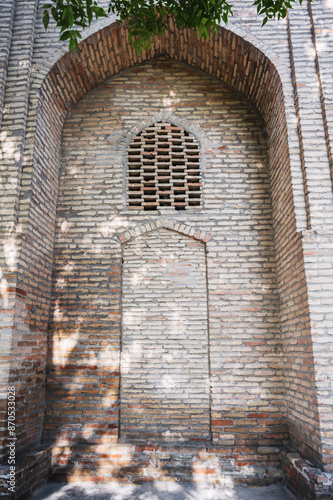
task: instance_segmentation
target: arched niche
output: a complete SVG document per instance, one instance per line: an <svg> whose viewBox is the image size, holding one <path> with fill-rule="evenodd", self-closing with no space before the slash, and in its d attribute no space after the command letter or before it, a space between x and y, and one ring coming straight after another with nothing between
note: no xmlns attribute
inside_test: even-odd
<svg viewBox="0 0 333 500"><path fill-rule="evenodd" d="M54 64L42 83L37 111L32 169L25 172L22 177L27 181L22 186L19 222L23 236L20 257L20 269L29 268L29 275L22 271L19 276L19 286L26 291L26 303L33 316L28 312L26 323L37 321L42 332L47 330L54 236L62 128L68 113L83 96L106 79L142 61L164 55L195 67L216 77L244 96L259 112L264 120L268 137L270 174L277 268L281 302L282 318L281 331L288 350L293 330L304 327L297 313L285 314L295 297L294 290L296 281L303 279L302 269L297 268L296 278L293 272L300 255L300 239L296 237L296 225L295 206L302 207L304 192L299 191L300 201L295 199L292 182L288 144L288 133L284 101L284 91L280 75L274 63L265 53L237 34L220 27L208 41L198 40L192 31L186 29L179 31L174 27L173 20L169 19L169 30L163 37L155 38L149 51L143 51L139 58L127 42L127 33L124 27L115 23L88 37L80 44L78 53L73 52L65 55ZM306 446L317 448L312 442L319 441L316 428L311 424L302 430L302 416L292 412L290 416L294 436L299 435ZM297 394L290 378L286 388L291 406ZM38 403L41 409L39 420L42 427L44 401L42 393ZM46 361L44 356L37 361L44 370ZM292 361L285 362L285 369L287 374ZM313 374L310 368L308 378L312 382ZM311 349L303 356L311 358ZM314 396L312 404L316 413ZM25 423L28 432L30 424ZM304 220L304 212L299 217Z"/></svg>

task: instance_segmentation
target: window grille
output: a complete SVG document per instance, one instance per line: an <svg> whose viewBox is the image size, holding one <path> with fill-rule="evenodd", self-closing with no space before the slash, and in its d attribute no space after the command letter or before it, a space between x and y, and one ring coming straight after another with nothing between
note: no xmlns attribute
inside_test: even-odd
<svg viewBox="0 0 333 500"><path fill-rule="evenodd" d="M188 208L201 206L201 189L200 148L195 136L180 127L167 123L159 122L145 129L131 140L127 154L127 209L156 210L161 207L173 207L177 210L184 210Z"/></svg>

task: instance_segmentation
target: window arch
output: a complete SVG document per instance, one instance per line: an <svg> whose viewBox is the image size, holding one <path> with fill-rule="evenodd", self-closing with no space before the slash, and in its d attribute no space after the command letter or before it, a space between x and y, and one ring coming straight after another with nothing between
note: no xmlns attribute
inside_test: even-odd
<svg viewBox="0 0 333 500"><path fill-rule="evenodd" d="M147 127L131 140L127 152L127 209L156 210L163 207L174 207L177 211L201 206L201 193L202 187L200 161L200 146L194 135L186 131L181 127L165 122L159 122Z"/></svg>

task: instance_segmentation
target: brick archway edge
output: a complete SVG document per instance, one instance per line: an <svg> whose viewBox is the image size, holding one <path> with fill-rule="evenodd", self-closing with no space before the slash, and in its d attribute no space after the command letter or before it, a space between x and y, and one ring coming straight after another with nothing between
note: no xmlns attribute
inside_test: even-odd
<svg viewBox="0 0 333 500"><path fill-rule="evenodd" d="M193 238L203 243L207 243L211 239L211 235L206 232L189 226L183 223L170 219L165 219L163 218L156 222L150 222L136 227L119 234L118 237L120 242L124 244L136 237L149 232L162 228L168 229Z"/></svg>

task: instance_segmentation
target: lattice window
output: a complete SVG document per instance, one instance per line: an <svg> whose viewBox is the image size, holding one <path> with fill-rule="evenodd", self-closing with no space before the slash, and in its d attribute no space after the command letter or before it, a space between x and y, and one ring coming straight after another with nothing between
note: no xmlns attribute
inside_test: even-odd
<svg viewBox="0 0 333 500"><path fill-rule="evenodd" d="M180 127L167 123L160 122L146 128L138 135L132 139L127 152L127 162L128 166L127 175L127 208L134 209L155 210L161 207L173 207L177 210L182 210L193 207L199 207L201 203L201 188L202 190L200 163L200 147L195 137Z"/></svg>

